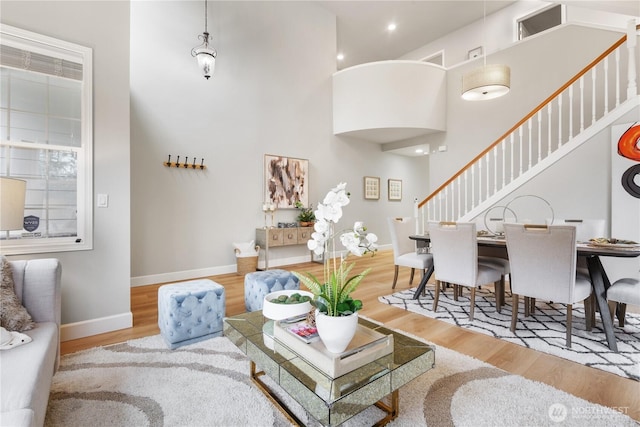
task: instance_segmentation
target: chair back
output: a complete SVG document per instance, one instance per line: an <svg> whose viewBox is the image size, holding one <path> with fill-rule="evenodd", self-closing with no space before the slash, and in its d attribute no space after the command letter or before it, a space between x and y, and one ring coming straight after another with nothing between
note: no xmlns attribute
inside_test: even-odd
<svg viewBox="0 0 640 427"><path fill-rule="evenodd" d="M429 232L436 276L437 280L467 286L475 286L478 273L478 256L476 224L469 222L450 223L446 222L429 222Z"/></svg>
<svg viewBox="0 0 640 427"><path fill-rule="evenodd" d="M557 219L553 221L553 225L571 225L576 227L576 242L587 242L590 238L608 237L608 233L606 229L606 219Z"/></svg>
<svg viewBox="0 0 640 427"><path fill-rule="evenodd" d="M414 217L403 217L401 218L388 218L387 220L389 225L394 255L394 263L397 263L398 258L402 255L416 251L416 243L409 238L409 236L415 234L415 226L416 222Z"/></svg>
<svg viewBox="0 0 640 427"><path fill-rule="evenodd" d="M572 305L576 276L576 227L568 225L541 225L505 224L505 233L512 280L511 285L513 294Z"/></svg>

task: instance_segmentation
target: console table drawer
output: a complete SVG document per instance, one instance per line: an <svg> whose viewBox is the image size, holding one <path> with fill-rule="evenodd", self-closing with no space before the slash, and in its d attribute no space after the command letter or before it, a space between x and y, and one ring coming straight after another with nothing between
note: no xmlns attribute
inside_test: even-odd
<svg viewBox="0 0 640 427"><path fill-rule="evenodd" d="M283 234L283 245L294 245L298 244L298 237L297 228L284 228L283 230L282 228Z"/></svg>
<svg viewBox="0 0 640 427"><path fill-rule="evenodd" d="M308 240L311 238L311 234L313 233L314 229L313 227L305 227L301 228L297 228L297 236L298 244L304 244L306 245Z"/></svg>

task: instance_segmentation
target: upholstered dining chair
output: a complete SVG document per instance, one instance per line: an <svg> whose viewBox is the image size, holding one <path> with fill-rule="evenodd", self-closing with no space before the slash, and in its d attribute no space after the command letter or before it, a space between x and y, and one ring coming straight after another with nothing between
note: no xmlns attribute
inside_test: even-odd
<svg viewBox="0 0 640 427"><path fill-rule="evenodd" d="M457 292L457 286L469 287L471 291L469 319L473 321L474 315L476 287L495 283L496 293L500 292L501 271L479 263L476 227L476 223L462 222L429 222L429 230L436 277L438 282L454 284L454 292ZM441 288L437 283L432 309L436 312Z"/></svg>
<svg viewBox="0 0 640 427"><path fill-rule="evenodd" d="M394 254L394 261L395 269L392 290L396 287L397 280L399 271L399 267L406 267L411 268L410 280L409 285L413 283L414 274L416 269L420 270L423 276L428 271L433 271L433 257L431 253L417 253L415 242L408 237L416 232L416 220L412 217L400 217L396 218L387 218L389 226Z"/></svg>
<svg viewBox="0 0 640 427"><path fill-rule="evenodd" d="M585 275L576 273L576 226L550 225L505 224L506 242L513 280L512 287L512 310L511 331L515 332L518 315L519 296L525 297L525 315L529 314L529 299L538 299L567 305L566 326L566 346L571 348L572 322L572 308L575 303L584 301L587 329L591 329L591 320L594 316L591 296L592 285Z"/></svg>
<svg viewBox="0 0 640 427"><path fill-rule="evenodd" d="M605 219L555 219L552 225L572 225L576 227L576 242L587 242L590 238L608 237L608 234L606 230L606 223Z"/></svg>
<svg viewBox="0 0 640 427"><path fill-rule="evenodd" d="M626 311L626 305L629 304L637 306L640 306L640 280L632 278L621 278L613 283L607 290L607 298L612 321L615 313L617 315L620 328L624 326Z"/></svg>

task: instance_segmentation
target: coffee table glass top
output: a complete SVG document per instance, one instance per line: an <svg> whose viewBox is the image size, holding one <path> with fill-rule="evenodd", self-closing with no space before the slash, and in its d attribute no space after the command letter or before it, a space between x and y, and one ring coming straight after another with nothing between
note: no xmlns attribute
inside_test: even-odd
<svg viewBox="0 0 640 427"><path fill-rule="evenodd" d="M394 349L392 353L336 378L331 378L284 345L272 337L272 329L260 310L227 318L224 322L224 335L229 339L290 396L298 402L314 418L324 425L338 425L354 415L369 407L433 367L435 360L435 353L432 347L422 342L364 319L360 318L359 324L384 334L392 334L394 339Z"/></svg>

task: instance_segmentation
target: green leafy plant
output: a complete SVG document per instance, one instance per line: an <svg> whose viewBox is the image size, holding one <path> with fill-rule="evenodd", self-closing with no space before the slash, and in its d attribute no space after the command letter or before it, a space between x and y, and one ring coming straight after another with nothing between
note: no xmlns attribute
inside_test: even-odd
<svg viewBox="0 0 640 427"><path fill-rule="evenodd" d="M347 278L355 263L346 264L344 258L340 263L340 267L336 270L331 272L327 282L322 284L313 274L309 273L302 275L295 273L303 284L314 294L314 299L309 302L321 312L331 316L347 316L361 309L363 305L361 300L354 300L350 295L358 286L362 280L372 269L369 268L357 275Z"/></svg>
<svg viewBox="0 0 640 427"><path fill-rule="evenodd" d="M313 211L312 205L309 205L311 206L305 208L303 204L298 201L295 203L295 207L300 210L300 212L297 217L298 222L314 222L316 219L315 215Z"/></svg>

